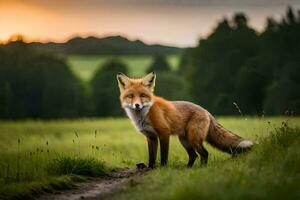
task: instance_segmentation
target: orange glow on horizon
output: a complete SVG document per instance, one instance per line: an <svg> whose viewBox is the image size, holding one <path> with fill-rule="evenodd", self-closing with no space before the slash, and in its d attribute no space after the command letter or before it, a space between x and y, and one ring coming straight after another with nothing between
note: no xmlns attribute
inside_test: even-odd
<svg viewBox="0 0 300 200"><path fill-rule="evenodd" d="M260 0L255 0L253 5L234 4L227 6L219 0L220 4L216 3L208 3L195 6L185 5L183 0L178 6L175 1L171 4L164 4L160 1L142 0L138 0L134 1L130 0L93 0L85 1L61 0L0 0L0 42L7 42L12 35L19 34L24 35L24 42L64 42L75 36L85 37L90 36L102 37L114 35L121 35L133 40L139 39L148 44L163 44L184 47L196 46L200 37L206 37L223 17L231 18L234 13L238 11L246 13L250 19L250 25L259 31L263 30L267 16L272 16L278 19L285 13L287 5L284 3L265 6L259 4ZM300 3L294 3L294 9L300 9Z"/></svg>
<svg viewBox="0 0 300 200"><path fill-rule="evenodd" d="M105 20L100 21L101 26L105 22L105 29L112 30L101 33L94 31L88 31L85 29L78 28L70 18L72 18L84 27L89 25L89 21L85 19L81 19L80 15L87 15L84 12L78 16L78 13L66 12L59 10L57 11L38 4L29 3L19 0L14 0L6 2L0 1L0 27L4 27L0 33L0 43L7 43L14 40L13 38L18 35L23 36L23 41L28 42L65 42L74 37L86 37L90 36L101 37L120 35L124 36L132 40L141 39L138 37L132 37L125 33L114 29L114 19L117 19L125 24L125 20L121 20L124 18L130 18L127 13L115 12L113 16L106 19L110 14L111 7L106 5L102 7L99 7L99 12L101 13L101 17L105 19ZM131 24L127 24L128 28L130 28ZM97 15L93 17L97 20Z"/></svg>
<svg viewBox="0 0 300 200"><path fill-rule="evenodd" d="M52 23L60 17L56 13L52 12L48 9L37 4L27 4L23 1L14 0L12 1L5 1L0 2L0 27L2 27L0 34L0 38L2 41L6 41L13 35L25 33L33 33L33 35L36 33L41 32L41 30L35 29L32 27L37 27L43 24Z"/></svg>

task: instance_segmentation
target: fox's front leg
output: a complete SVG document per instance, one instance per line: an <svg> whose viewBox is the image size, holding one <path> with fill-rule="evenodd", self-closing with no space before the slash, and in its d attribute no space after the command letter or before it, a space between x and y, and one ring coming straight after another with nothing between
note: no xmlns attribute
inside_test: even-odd
<svg viewBox="0 0 300 200"><path fill-rule="evenodd" d="M167 165L168 159L169 143L169 135L165 136L163 136L159 137L160 144L161 156L161 165L163 166Z"/></svg>
<svg viewBox="0 0 300 200"><path fill-rule="evenodd" d="M149 168L154 168L155 166L155 165L157 154L158 141L157 137L151 136L153 137L147 137L148 147L149 160L148 165Z"/></svg>

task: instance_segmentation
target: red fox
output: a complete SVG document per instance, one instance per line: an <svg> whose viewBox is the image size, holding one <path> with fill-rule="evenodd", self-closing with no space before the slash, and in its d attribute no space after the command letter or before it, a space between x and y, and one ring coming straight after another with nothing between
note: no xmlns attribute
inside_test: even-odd
<svg viewBox="0 0 300 200"><path fill-rule="evenodd" d="M171 135L178 135L180 141L187 152L189 159L187 166L192 167L197 157L197 152L200 156L201 160L201 166L206 166L208 159L208 153L202 144L205 140L213 146L220 150L234 155L251 149L253 142L242 138L221 126L207 110L193 103L184 101L169 101L157 96L153 95L155 84L156 76L153 72L140 79L132 79L121 73L116 74L120 91L120 98L121 104L129 118L130 118L137 129L147 137L149 158L148 167L151 168L155 167L157 152L158 140L160 144L161 156L161 166L167 165L169 146L169 139Z"/></svg>

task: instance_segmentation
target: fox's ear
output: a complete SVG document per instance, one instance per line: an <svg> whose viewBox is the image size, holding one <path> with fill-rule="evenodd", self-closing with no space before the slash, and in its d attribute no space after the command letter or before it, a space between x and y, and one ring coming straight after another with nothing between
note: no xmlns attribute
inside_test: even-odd
<svg viewBox="0 0 300 200"><path fill-rule="evenodd" d="M124 74L120 72L117 74L117 76L118 84L121 91L125 89L125 88L129 86L130 82L130 78L128 77Z"/></svg>
<svg viewBox="0 0 300 200"><path fill-rule="evenodd" d="M151 87L149 88L153 91L152 92L154 91L156 76L155 72L151 72L142 79L143 80L143 84L149 87Z"/></svg>

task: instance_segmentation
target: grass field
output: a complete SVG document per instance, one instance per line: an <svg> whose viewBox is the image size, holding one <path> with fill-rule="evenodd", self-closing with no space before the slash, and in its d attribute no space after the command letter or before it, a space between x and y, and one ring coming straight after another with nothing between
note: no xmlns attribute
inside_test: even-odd
<svg viewBox="0 0 300 200"><path fill-rule="evenodd" d="M226 127L244 137L261 143L250 153L234 159L229 156L214 149L206 143L206 147L210 153L208 167L200 168L199 159L191 170L186 168L187 156L176 137L171 138L169 164L167 168L158 168L137 179L134 187L127 188L126 190L111 197L113 199L155 199L230 199L277 198L290 197L295 199L300 196L299 186L300 182L300 131L284 128L283 134L277 128L278 136L271 136L270 132L276 132L274 128L283 127L282 122L287 122L290 127L300 126L300 118L228 118L222 117L217 119ZM0 199L11 198L17 195L19 198L41 190L50 191L54 189L71 187L74 180L84 180L83 176L75 176L70 174L81 175L87 175L84 173L93 172L90 176L101 175L101 170L108 171L115 168L134 167L136 163L147 161L147 148L146 141L143 135L136 132L128 119L84 119L80 120L32 121L0 121ZM74 166L82 162L89 171L82 173L79 169L75 170ZM71 169L67 167L71 165Z"/></svg>
<svg viewBox="0 0 300 200"><path fill-rule="evenodd" d="M153 61L153 56L111 56L107 55L103 56L94 56L76 55L72 55L67 57L67 61L71 67L74 73L80 78L85 81L89 81L93 76L97 69L106 62L111 59L117 59L125 63L128 67L129 75L134 76L142 76ZM172 69L176 70L178 66L180 59L180 55L167 55L167 60L172 68Z"/></svg>

